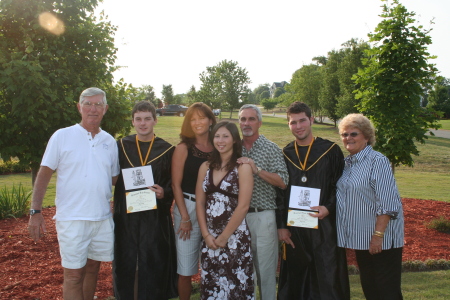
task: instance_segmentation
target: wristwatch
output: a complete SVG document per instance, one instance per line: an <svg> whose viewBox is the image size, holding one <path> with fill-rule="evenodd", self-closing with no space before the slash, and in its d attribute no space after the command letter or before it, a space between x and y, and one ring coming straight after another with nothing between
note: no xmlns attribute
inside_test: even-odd
<svg viewBox="0 0 450 300"><path fill-rule="evenodd" d="M262 170L262 168L261 167L257 167L257 170L256 175L259 175Z"/></svg>
<svg viewBox="0 0 450 300"><path fill-rule="evenodd" d="M37 210L31 209L29 211L30 216L32 216L37 213L41 213L41 210Z"/></svg>

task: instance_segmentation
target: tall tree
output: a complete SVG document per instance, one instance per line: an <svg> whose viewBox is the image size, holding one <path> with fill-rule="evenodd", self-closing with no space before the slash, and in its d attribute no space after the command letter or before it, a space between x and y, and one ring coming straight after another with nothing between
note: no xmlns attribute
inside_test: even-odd
<svg viewBox="0 0 450 300"><path fill-rule="evenodd" d="M308 104L312 111L314 116L321 116L321 110L319 102L319 97L322 81L322 73L320 70L321 66L314 64L310 64L308 65L304 65L293 74L290 83L286 86L286 90L292 94L292 101L301 101ZM291 103L286 103L284 104L288 105Z"/></svg>
<svg viewBox="0 0 450 300"><path fill-rule="evenodd" d="M362 99L358 109L371 119L377 129L377 143L375 148L379 150L389 158L393 167L402 164L412 166L414 162L411 154L420 155L414 142L414 140L424 144L429 128L438 128L436 117L431 111L420 107L420 99L423 94L423 88L435 81L437 69L434 64L430 64L427 60L435 58L428 53L427 46L431 44L430 29L426 30L421 26L415 26L414 12L410 12L397 0L393 0L391 5L383 4L382 20L377 26L374 33L369 34L370 42L374 43L374 48L366 50L368 58L364 60L365 68L359 71L356 77L356 82L360 87L357 91L357 97Z"/></svg>
<svg viewBox="0 0 450 300"><path fill-rule="evenodd" d="M338 75L339 68L341 63L343 59L344 53L336 50L331 50L333 51L328 52L328 58L325 65L321 68L322 74L322 85L319 96L319 104L324 114L330 119L334 121L335 127L337 121L340 117L337 108L338 98L341 92L340 87Z"/></svg>
<svg viewBox="0 0 450 300"><path fill-rule="evenodd" d="M200 74L200 79L202 82L201 92L202 96L206 95L211 98L211 102L221 109L222 109L224 103L230 110L230 118L231 118L233 109L239 107L241 102L247 100L249 90L248 86L251 82L246 69L239 67L237 62L225 60L223 60L215 66L206 68L208 69Z"/></svg>
<svg viewBox="0 0 450 300"><path fill-rule="evenodd" d="M143 85L141 88L141 90L143 94L143 100L146 100L152 102L156 107L157 103L154 88L150 85Z"/></svg>
<svg viewBox="0 0 450 300"><path fill-rule="evenodd" d="M1 0L0 5L0 129L2 135L0 142L2 157L18 157L22 163L29 163L33 171L33 180L36 173L47 142L53 132L62 127L72 125L80 119L76 106L81 91L90 86L96 86L110 92L118 87L112 84L116 51L113 36L117 28L102 16L98 20L93 13L99 1L77 0L69 1L57 0ZM109 98L110 110L107 114L113 115L116 108L118 112L116 122L127 122L121 111L127 104L121 102L121 98ZM126 90L126 85L121 85L120 90Z"/></svg>
<svg viewBox="0 0 450 300"><path fill-rule="evenodd" d="M354 91L357 87L354 82L353 77L363 65L362 60L365 54L365 50L369 48L369 44L363 41L359 41L355 39L352 39L342 44L343 48L339 49L343 56L338 68L337 75L340 88L340 94L338 95L337 110L337 116L342 117L350 113L358 113L357 105L359 104L360 99L356 99Z"/></svg>
<svg viewBox="0 0 450 300"><path fill-rule="evenodd" d="M187 104L188 106L196 102L197 102L197 93L196 89L194 85L192 85L189 90L186 94Z"/></svg>
<svg viewBox="0 0 450 300"><path fill-rule="evenodd" d="M163 85L162 92L161 91L162 97L162 101L163 101L165 105L172 104L174 104L174 97L172 85L171 84L169 85Z"/></svg>

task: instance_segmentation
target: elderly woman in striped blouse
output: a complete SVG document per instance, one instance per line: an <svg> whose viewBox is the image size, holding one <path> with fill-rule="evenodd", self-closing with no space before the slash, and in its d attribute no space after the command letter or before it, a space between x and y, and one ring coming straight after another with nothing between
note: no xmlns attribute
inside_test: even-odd
<svg viewBox="0 0 450 300"><path fill-rule="evenodd" d="M337 218L338 246L346 248L355 249L356 257L360 272L361 283L366 299L372 300L402 299L401 286L401 274L402 248L404 244L404 223L402 205L398 190L389 161L384 155L372 149L375 143L375 130L370 120L361 114L349 114L339 123L339 130L344 146L350 155L345 158L345 167L342 175L337 184Z"/></svg>

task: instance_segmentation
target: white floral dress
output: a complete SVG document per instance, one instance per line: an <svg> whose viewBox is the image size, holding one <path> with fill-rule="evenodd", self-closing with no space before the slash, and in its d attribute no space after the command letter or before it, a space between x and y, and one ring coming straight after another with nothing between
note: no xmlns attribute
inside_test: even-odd
<svg viewBox="0 0 450 300"><path fill-rule="evenodd" d="M201 261L201 265L202 269L201 274L201 299L254 299L254 286L252 257L250 232L244 219L237 229L230 237L226 246L217 250L208 249L204 241L202 246ZM238 203L238 194L239 188L237 167L227 173L217 186L213 185L212 170L209 169L203 182L203 189L206 194L206 212L207 226L211 235L215 237L220 235L228 223Z"/></svg>

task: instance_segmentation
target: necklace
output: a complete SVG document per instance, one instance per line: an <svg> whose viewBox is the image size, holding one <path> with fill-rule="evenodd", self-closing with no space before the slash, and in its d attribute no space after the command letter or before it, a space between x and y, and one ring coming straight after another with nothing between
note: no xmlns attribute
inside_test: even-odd
<svg viewBox="0 0 450 300"><path fill-rule="evenodd" d="M304 171L302 178L301 176L301 180L303 183L307 182L307 178L306 173L307 169L306 168L308 158L313 144L315 139L313 138L309 144L307 152L305 156L304 163L301 162L300 156L298 150L298 146L296 141L294 142L296 154L298 158L301 170Z"/></svg>
<svg viewBox="0 0 450 300"><path fill-rule="evenodd" d="M145 160L143 160L140 148L138 137L138 135L136 135L136 145L138 150L140 161L142 166L145 166L146 164L150 153L155 139L155 135L153 135L149 148L146 155Z"/></svg>

